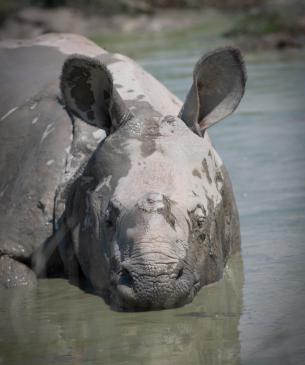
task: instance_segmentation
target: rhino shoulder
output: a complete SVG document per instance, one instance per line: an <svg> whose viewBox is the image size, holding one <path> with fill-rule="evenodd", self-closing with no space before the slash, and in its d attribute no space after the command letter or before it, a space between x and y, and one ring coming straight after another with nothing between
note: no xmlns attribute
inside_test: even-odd
<svg viewBox="0 0 305 365"><path fill-rule="evenodd" d="M0 101L0 198L2 209L0 215L0 255L8 255L24 261L28 260L32 254L54 232L54 206L58 188L77 171L79 167L92 153L101 137L99 130L95 135L94 130L79 120L73 121L60 101L59 78L62 65L68 54L80 51L89 56L99 55L106 52L81 36L50 34L31 40L20 41L16 40L0 42L0 75L2 82L2 97Z"/></svg>

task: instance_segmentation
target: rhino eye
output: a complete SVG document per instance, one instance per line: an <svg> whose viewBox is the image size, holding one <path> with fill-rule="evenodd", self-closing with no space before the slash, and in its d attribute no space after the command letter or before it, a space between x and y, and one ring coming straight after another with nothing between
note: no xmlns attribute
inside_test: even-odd
<svg viewBox="0 0 305 365"><path fill-rule="evenodd" d="M105 222L108 227L112 227L114 224L113 214L112 213L110 208L108 208L105 214Z"/></svg>
<svg viewBox="0 0 305 365"><path fill-rule="evenodd" d="M200 216L197 218L197 222L199 226L201 226L205 223L206 219L204 216Z"/></svg>
<svg viewBox="0 0 305 365"><path fill-rule="evenodd" d="M104 218L105 222L108 227L115 227L118 217L120 216L123 209L123 207L118 201L114 200L109 202Z"/></svg>
<svg viewBox="0 0 305 365"><path fill-rule="evenodd" d="M183 274L183 268L181 268L177 274L176 279L177 280L181 278Z"/></svg>
<svg viewBox="0 0 305 365"><path fill-rule="evenodd" d="M108 227L112 227L113 226L113 222L110 218L106 218L105 221Z"/></svg>
<svg viewBox="0 0 305 365"><path fill-rule="evenodd" d="M206 221L206 217L201 207L197 207L194 212L194 214L196 221L198 225L198 226L202 226L205 222Z"/></svg>

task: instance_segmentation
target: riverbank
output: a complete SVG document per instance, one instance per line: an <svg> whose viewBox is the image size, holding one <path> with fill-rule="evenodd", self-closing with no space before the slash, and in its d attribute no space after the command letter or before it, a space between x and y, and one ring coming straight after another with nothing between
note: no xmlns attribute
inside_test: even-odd
<svg viewBox="0 0 305 365"><path fill-rule="evenodd" d="M1 38L30 38L51 32L68 32L81 34L87 37L94 37L101 34L109 34L118 33L131 34L140 32L151 33L169 31L179 29L186 29L198 24L202 21L202 11L198 12L190 10L167 10L155 12L151 14L116 14L109 16L90 14L86 14L76 9L64 7L45 9L37 7L28 7L15 13L6 20L3 25L1 31Z"/></svg>
<svg viewBox="0 0 305 365"><path fill-rule="evenodd" d="M277 7L263 9L256 8L246 11L225 12L216 8L192 9L159 9L152 12L130 14L121 14L105 15L89 13L85 14L78 9L66 7L49 8L27 7L11 14L2 24L0 31L0 39L15 38L32 38L50 32L63 32L78 33L95 40L123 36L135 36L140 34L151 35L178 31L185 32L195 28L201 28L207 33L211 32L225 38L228 42L236 44L245 51L252 51L266 49L303 48L305 44L305 10L300 12L292 11L288 18L280 14L287 14L284 7Z"/></svg>

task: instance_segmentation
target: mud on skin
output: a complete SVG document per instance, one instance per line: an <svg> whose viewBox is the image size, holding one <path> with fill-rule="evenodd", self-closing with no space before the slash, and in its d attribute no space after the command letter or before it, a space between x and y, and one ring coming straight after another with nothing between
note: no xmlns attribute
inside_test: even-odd
<svg viewBox="0 0 305 365"><path fill-rule="evenodd" d="M54 53L54 62L47 73L38 75L41 79L40 88L33 93L39 115L29 106L25 114L27 102L20 99L17 106L10 103L2 108L5 112L0 126L7 134L9 125L8 146L3 146L2 159L9 149L14 150L14 132L26 130L25 145L30 141L36 152L30 155L18 155L17 165L35 167L38 178L24 180L23 190L32 189L37 192L33 201L28 200L24 208L30 212L36 234L26 236L20 246L16 245L16 239L27 222L17 208L11 212L16 216L14 228L6 231L7 236L1 237L0 253L10 256L12 270L2 265L1 284L5 283L21 264L16 247L26 248L27 258L25 266L31 275L42 273L37 260L60 271L61 259L66 277L73 283L87 282L95 293L102 295L114 309L141 310L169 308L183 305L191 301L201 287L220 279L229 255L239 250L240 244L238 214L229 177L221 160L210 141L207 129L233 112L243 96L246 78L244 65L239 50L229 47L216 50L202 57L195 66L192 86L183 104L162 85L133 61L122 55L112 55L81 37L53 35L29 42L18 48L18 44L2 46L2 60L9 58L12 53L9 47L14 47L14 56L27 52L23 71L18 73L19 80L25 80L31 67L31 52L49 52L50 62ZM3 190L1 197L6 202L14 202L16 190ZM10 184L21 180L20 172L14 170L10 176ZM13 81L16 64L7 71ZM82 50L82 55L67 55L78 48ZM52 229L45 229L43 221L48 221ZM52 178L48 184L43 183L51 172ZM10 89L12 85L8 78L6 87ZM58 79L65 58L59 84ZM55 80L50 88L50 79ZM37 183L44 188L37 189ZM25 281L20 277L20 285Z"/></svg>

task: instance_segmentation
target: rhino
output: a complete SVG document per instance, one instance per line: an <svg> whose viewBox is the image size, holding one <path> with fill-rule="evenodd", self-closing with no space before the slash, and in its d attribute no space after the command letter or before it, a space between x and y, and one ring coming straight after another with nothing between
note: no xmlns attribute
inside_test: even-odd
<svg viewBox="0 0 305 365"><path fill-rule="evenodd" d="M0 51L2 88L0 126L1 143L0 148L0 196L1 206L0 235L0 286L9 288L22 285L35 286L37 276L63 276L82 288L102 296L111 307L121 310L139 310L173 308L191 302L200 288L221 279L229 256L240 251L239 217L229 176L207 133L207 129L233 112L244 94L246 79L246 71L240 51L233 47L219 48L203 56L194 67L193 82L183 104L159 82L128 57L118 54L111 54L83 37L69 34L48 34L34 40L2 42Z"/></svg>

